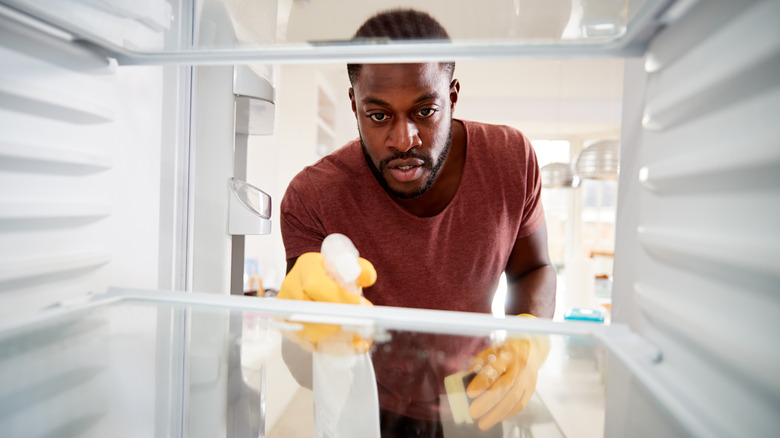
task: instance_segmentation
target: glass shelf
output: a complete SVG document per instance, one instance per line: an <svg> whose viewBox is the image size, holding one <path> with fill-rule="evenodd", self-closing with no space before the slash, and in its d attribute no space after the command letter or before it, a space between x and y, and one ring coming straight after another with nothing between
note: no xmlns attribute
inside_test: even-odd
<svg viewBox="0 0 780 438"><path fill-rule="evenodd" d="M466 0L427 2L423 7L412 1L398 0L377 4L356 0L297 2L269 0L246 2L235 0L194 0L190 1L146 0L141 2L126 0L0 0L11 12L35 18L43 26L50 26L53 34L68 34L78 41L85 41L122 63L169 64L224 64L251 63L416 61L426 59L457 59L527 57L640 56L659 24L660 17L674 0L504 0L478 3ZM420 42L393 43L370 41L366 44L349 41L365 19L377 12L398 7L418 7L436 17L449 32L452 43Z"/></svg>
<svg viewBox="0 0 780 438"><path fill-rule="evenodd" d="M220 436L227 431L228 436L283 436L283 430L296 430L310 437L313 423L312 392L299 384L311 378L311 371L299 370L300 358L309 354L294 341L302 328L314 323L331 325L349 333L359 333L365 341L376 378L379 405L392 411L439 419L453 437L453 407L459 393L445 391L445 377L468 370L472 358L486 347L517 338L543 340L551 349L539 372L535 393L525 410L497 426L507 433L520 433L524 436L602 436L604 427L605 385L608 381L607 364L615 351L612 332L621 332L621 327L587 323L560 323L522 318L495 319L490 315L383 307L364 307L260 298L170 292L110 291L77 303L44 311L27 320L0 329L0 429L12 436ZM371 390L349 394L360 403L372 403ZM320 355L344 358L343 343L334 350L320 349Z"/></svg>

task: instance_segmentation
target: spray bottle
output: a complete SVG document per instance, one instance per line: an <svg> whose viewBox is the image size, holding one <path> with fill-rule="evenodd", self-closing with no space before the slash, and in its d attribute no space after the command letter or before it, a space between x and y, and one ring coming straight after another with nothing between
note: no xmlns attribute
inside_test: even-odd
<svg viewBox="0 0 780 438"><path fill-rule="evenodd" d="M379 409L375 375L369 353L342 356L316 352L313 355L313 382L315 413L314 418L314 438L334 438L344 436L358 436L366 438L379 438ZM358 251L350 239L342 234L335 233L329 235L322 241L321 252L326 272L331 279L345 289L358 295L362 295L362 288L358 286L357 281L361 273ZM368 329L373 334L373 325Z"/></svg>
<svg viewBox="0 0 780 438"><path fill-rule="evenodd" d="M321 252L323 256L325 268L329 277L342 287L348 291L362 296L362 288L358 287L357 280L361 273L361 269L358 260L360 254L352 242L347 236L338 233L334 233L329 235L322 241Z"/></svg>

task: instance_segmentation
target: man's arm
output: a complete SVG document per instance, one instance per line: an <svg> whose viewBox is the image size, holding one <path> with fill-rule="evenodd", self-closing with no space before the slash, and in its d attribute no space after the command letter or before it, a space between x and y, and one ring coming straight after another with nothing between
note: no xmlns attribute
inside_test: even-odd
<svg viewBox="0 0 780 438"><path fill-rule="evenodd" d="M526 313L543 318L552 318L555 310L556 272L549 259L548 253L546 224L543 222L531 235L517 239L509 258L505 272L507 278L508 288L505 309L507 315L515 315Z"/></svg>
<svg viewBox="0 0 780 438"><path fill-rule="evenodd" d="M517 414L527 406L536 389L539 368L545 361L549 351L549 341L547 335L535 335L513 336L488 348L475 357L470 371L478 373L467 387L467 394L472 400L469 407L469 415L477 421L480 430L488 430L498 423ZM517 239L510 255L506 269L508 288L505 309L507 315L531 314L537 317L552 318L555 306L556 274L548 257L546 225L544 221L531 235Z"/></svg>

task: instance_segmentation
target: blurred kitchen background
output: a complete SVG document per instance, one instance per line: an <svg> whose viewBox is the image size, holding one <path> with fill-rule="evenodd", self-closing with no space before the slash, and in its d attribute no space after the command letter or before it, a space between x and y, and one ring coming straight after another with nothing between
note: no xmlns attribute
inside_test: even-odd
<svg viewBox="0 0 780 438"><path fill-rule="evenodd" d="M616 213L618 140L620 136L624 59L604 59L546 59L499 61L458 61L454 72L461 84L461 95L454 117L485 122L510 125L523 131L533 142L543 174L543 200L547 221L550 256L559 273L556 319L562 319L567 308L597 309L609 317ZM297 172L357 136L356 122L350 108L347 91L349 87L345 66L340 64L292 65L276 66L270 74L276 84L276 115L274 135L249 137L247 182L273 194L273 225L271 235L246 236L245 290L265 289L271 292L278 289L285 274L285 257L279 226L279 203L289 182ZM307 41L314 28L320 38L347 39L366 17L328 14L326 2L289 2L289 21L280 19L277 38L286 38L290 42ZM556 34L566 38L579 38L587 30L579 26L568 26L569 19L579 14L579 1L551 2L549 13L531 23L510 24L531 33L528 37L546 38ZM461 21L438 17L452 34L468 35L460 13ZM525 7L525 1L514 1L517 7ZM494 309L500 308L500 292ZM284 8L280 3L280 17Z"/></svg>

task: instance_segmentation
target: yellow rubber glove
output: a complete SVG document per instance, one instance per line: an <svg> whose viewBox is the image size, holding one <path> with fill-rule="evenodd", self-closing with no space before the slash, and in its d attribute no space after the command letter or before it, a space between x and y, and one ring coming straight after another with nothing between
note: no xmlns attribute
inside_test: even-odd
<svg viewBox="0 0 780 438"><path fill-rule="evenodd" d="M276 298L355 304L371 306L373 304L363 297L347 291L334 281L327 275L321 253L312 252L301 255L285 278L278 293ZM334 324L307 323L295 322L302 325L303 329L293 332L285 332L287 338L299 345L305 350L311 352L315 351L335 354L362 353L368 350L372 342L351 331L342 330L342 326ZM361 273L357 280L358 287L369 287L376 282L377 274L372 264L364 258L359 258L358 262L361 268Z"/></svg>
<svg viewBox="0 0 780 438"><path fill-rule="evenodd" d="M316 323L296 322L295 324L303 325L303 329L291 332L287 331L284 332L285 337L306 351L324 353L341 356L355 354L361 354L367 352L373 343L373 336L364 337L357 333L347 329L343 329L341 325Z"/></svg>
<svg viewBox="0 0 780 438"><path fill-rule="evenodd" d="M549 338L545 335L530 335L519 338L511 338L498 345L489 347L477 355L472 362L471 371L476 373L466 390L468 396L472 401L469 408L469 414L474 420L478 420L478 425L481 430L488 430L496 424L517 414L525 408L535 391L539 368L544 362L549 352ZM518 316L535 318L531 315L524 314Z"/></svg>
<svg viewBox="0 0 780 438"><path fill-rule="evenodd" d="M371 305L371 303L363 297L347 291L328 276L325 268L322 253L310 252L301 255L283 281L277 298L340 303ZM357 260L361 268L361 273L357 280L358 287L368 287L376 283L377 275L372 263L361 257Z"/></svg>

